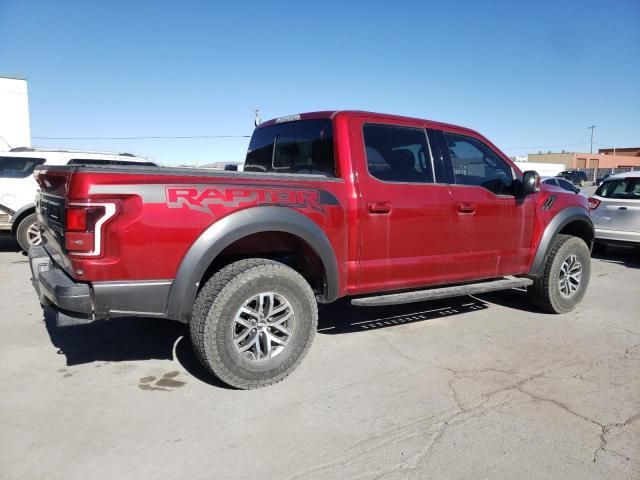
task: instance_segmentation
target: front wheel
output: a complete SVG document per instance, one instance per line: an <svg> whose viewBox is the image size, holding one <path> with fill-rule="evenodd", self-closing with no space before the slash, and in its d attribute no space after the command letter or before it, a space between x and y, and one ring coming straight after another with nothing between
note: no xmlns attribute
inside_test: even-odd
<svg viewBox="0 0 640 480"><path fill-rule="evenodd" d="M571 311L580 303L586 292L590 277L590 263L591 259L589 249L584 241L580 238L567 235L557 235L546 261L543 275L534 282L528 289L528 295L533 304L551 313L566 313Z"/></svg>
<svg viewBox="0 0 640 480"><path fill-rule="evenodd" d="M37 217L35 213L33 213L22 219L16 230L16 235L18 243L23 251L28 253L31 246L36 246L42 244L42 237L40 227L37 221Z"/></svg>
<svg viewBox="0 0 640 480"><path fill-rule="evenodd" d="M235 262L225 267L212 276L203 287L197 297L190 326L191 339L197 356L207 369L225 383L238 389L250 389L264 387L281 381L298 366L309 349L315 335L318 317L315 296L307 281L296 271L283 264L265 259L248 259Z"/></svg>

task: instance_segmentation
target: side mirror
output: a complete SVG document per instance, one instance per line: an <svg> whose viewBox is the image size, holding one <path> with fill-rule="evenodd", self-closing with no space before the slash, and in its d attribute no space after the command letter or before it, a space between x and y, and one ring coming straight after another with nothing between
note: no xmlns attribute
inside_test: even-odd
<svg viewBox="0 0 640 480"><path fill-rule="evenodd" d="M523 187L522 186L523 197L540 191L540 178L539 174L535 171L525 171L522 179Z"/></svg>

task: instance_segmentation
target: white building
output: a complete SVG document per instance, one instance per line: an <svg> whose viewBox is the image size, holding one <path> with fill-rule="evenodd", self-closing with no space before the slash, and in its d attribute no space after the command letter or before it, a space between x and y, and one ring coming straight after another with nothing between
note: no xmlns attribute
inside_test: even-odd
<svg viewBox="0 0 640 480"><path fill-rule="evenodd" d="M519 167L521 171L533 170L538 172L542 176L555 176L562 171L565 170L565 165L560 163L549 163L531 162L525 161L527 162L516 161L515 164Z"/></svg>
<svg viewBox="0 0 640 480"><path fill-rule="evenodd" d="M12 77L0 76L0 151L6 151L16 147L31 147L31 139L28 100L28 88L26 79Z"/></svg>

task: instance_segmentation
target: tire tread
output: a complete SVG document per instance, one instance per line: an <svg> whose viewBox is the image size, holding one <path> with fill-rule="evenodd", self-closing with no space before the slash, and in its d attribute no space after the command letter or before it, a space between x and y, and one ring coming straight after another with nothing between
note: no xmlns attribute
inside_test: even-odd
<svg viewBox="0 0 640 480"><path fill-rule="evenodd" d="M197 357L208 370L225 383L233 387L241 389L253 389L265 387L280 382L295 370L308 351L316 332L317 322L317 307L314 293L306 281L298 272L283 264L268 259L252 258L231 263L217 272L207 281L198 294L194 306L190 327L191 340ZM308 302L313 306L311 313L312 317L312 328L308 342L302 344L297 358L292 365L275 377L262 380L248 380L235 375L223 363L217 348L211 348L208 341L210 337L209 332L211 328L214 332L217 323L220 319L219 311L233 292L234 284L246 285L265 273L269 273L273 275L285 275L293 277L305 290Z"/></svg>

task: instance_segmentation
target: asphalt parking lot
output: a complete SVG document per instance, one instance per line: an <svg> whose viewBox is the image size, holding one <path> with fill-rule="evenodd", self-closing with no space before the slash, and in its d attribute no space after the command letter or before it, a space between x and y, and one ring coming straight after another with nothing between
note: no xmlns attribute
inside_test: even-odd
<svg viewBox="0 0 640 480"><path fill-rule="evenodd" d="M107 479L366 478L640 479L640 257L631 250L611 249L593 260L591 286L584 301L575 312L560 317L541 313L528 306L522 292L512 291L390 308L355 309L344 302L323 309L314 347L299 369L281 384L257 391L233 391L217 383L197 364L184 326L163 320L125 319L57 330L49 314L43 314L30 284L26 257L16 251L15 242L0 238L0 477L7 479Z"/></svg>

